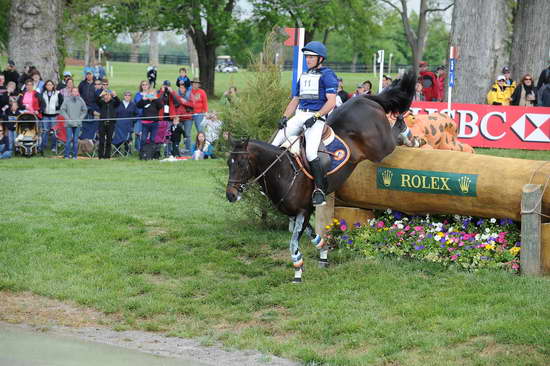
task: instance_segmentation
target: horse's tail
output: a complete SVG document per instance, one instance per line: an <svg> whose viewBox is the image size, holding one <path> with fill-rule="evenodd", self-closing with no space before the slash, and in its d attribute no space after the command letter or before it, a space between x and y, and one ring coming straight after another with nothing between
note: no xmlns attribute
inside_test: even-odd
<svg viewBox="0 0 550 366"><path fill-rule="evenodd" d="M385 90L381 93L376 95L369 95L365 97L374 101L381 105L386 113L391 113L400 114L406 112L409 108L414 97L417 78L415 73L412 70L405 73L401 79L393 85Z"/></svg>

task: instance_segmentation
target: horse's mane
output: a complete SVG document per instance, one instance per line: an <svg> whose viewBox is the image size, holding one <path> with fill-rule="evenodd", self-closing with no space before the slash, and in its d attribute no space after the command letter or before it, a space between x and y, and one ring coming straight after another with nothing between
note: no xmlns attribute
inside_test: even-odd
<svg viewBox="0 0 550 366"><path fill-rule="evenodd" d="M275 146L263 141L254 139L251 139L246 142L245 141L236 143L234 147L235 147L235 150L240 150L244 149L244 145L247 143L249 145L256 145L263 150L265 150L274 154L282 151L283 150L279 147Z"/></svg>
<svg viewBox="0 0 550 366"><path fill-rule="evenodd" d="M372 100L381 105L386 113L392 112L395 113L403 113L408 110L413 99L414 98L416 82L417 81L416 74L412 71L407 71L400 80L379 94L375 95L363 95L364 98Z"/></svg>

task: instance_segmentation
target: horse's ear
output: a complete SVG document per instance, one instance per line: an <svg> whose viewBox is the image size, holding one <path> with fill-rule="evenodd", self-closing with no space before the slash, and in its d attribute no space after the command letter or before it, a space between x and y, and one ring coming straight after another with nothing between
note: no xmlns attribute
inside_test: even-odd
<svg viewBox="0 0 550 366"><path fill-rule="evenodd" d="M242 137L244 138L241 138L241 145L242 145L244 150L248 149L247 148L248 143L250 139L250 137L245 137L247 138Z"/></svg>

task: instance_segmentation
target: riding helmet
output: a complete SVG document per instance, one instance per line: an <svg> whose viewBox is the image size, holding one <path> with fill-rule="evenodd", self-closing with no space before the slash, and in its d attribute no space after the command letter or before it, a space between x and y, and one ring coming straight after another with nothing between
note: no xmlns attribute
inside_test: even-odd
<svg viewBox="0 0 550 366"><path fill-rule="evenodd" d="M316 41L311 41L302 48L302 52L306 55L314 55L323 57L326 61L327 57L327 52L326 48L323 43Z"/></svg>

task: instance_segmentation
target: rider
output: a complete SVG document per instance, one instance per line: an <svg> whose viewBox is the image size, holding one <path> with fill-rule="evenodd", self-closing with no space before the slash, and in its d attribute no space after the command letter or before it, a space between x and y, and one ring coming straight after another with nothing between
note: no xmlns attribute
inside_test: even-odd
<svg viewBox="0 0 550 366"><path fill-rule="evenodd" d="M282 117L279 121L279 130L271 144L277 146L284 142L287 136L297 136L303 128L306 141L306 157L310 164L312 173L314 177L315 188L312 197L313 206L321 206L325 204L326 178L317 153L325 123L325 116L334 109L338 84L337 76L330 68L322 66L327 57L326 47L321 42L311 41L301 50L305 55L308 71L301 76L297 83L297 88ZM293 113L293 117L288 119Z"/></svg>

